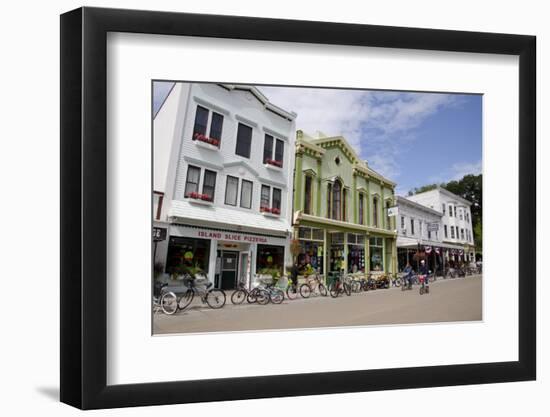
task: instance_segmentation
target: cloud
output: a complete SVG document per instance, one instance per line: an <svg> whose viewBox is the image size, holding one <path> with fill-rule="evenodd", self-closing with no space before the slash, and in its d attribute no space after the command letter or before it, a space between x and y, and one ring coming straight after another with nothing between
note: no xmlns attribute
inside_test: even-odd
<svg viewBox="0 0 550 417"><path fill-rule="evenodd" d="M320 131L330 136L343 135L363 159L366 159L371 167L382 174L391 178L399 174L397 158L415 138L414 130L420 126L425 119L433 115L443 108L457 105L461 102L457 95L432 93L411 93L379 91L326 89L317 88L259 87L273 103L287 110L298 112L297 128L311 134Z"/></svg>
<svg viewBox="0 0 550 417"><path fill-rule="evenodd" d="M482 173L482 161L481 160L472 163L468 162L455 163L451 167L451 172L452 180L458 180L469 174L473 175L477 175Z"/></svg>

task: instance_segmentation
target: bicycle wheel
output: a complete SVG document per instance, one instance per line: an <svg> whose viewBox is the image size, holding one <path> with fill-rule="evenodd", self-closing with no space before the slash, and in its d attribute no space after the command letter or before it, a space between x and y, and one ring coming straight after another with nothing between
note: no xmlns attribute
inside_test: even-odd
<svg viewBox="0 0 550 417"><path fill-rule="evenodd" d="M355 293L359 292L361 288L361 285L359 281L353 281L351 285L351 291Z"/></svg>
<svg viewBox="0 0 550 417"><path fill-rule="evenodd" d="M332 285L330 289L330 294L332 298L337 298L339 295L341 291L341 289L339 285Z"/></svg>
<svg viewBox="0 0 550 417"><path fill-rule="evenodd" d="M324 297L328 296L328 292L326 286L320 283L318 287L319 293L320 295Z"/></svg>
<svg viewBox="0 0 550 417"><path fill-rule="evenodd" d="M351 295L351 285L347 283L344 283L343 285L343 289L346 295L349 296Z"/></svg>
<svg viewBox="0 0 550 417"><path fill-rule="evenodd" d="M311 294L311 287L306 283L305 283L301 285L299 291L302 298L309 298Z"/></svg>
<svg viewBox="0 0 550 417"><path fill-rule="evenodd" d="M298 294L298 292L296 286L292 285L288 287L286 291L286 296L287 294L288 299L293 300L297 298Z"/></svg>
<svg viewBox="0 0 550 417"><path fill-rule="evenodd" d="M270 300L273 304L280 304L283 302L284 298L284 293L282 290L278 289L272 289L270 293L269 292Z"/></svg>
<svg viewBox="0 0 550 417"><path fill-rule="evenodd" d="M236 305L238 305L242 304L247 297L247 294L245 290L241 289L234 291L232 295L231 296L231 302Z"/></svg>
<svg viewBox="0 0 550 417"><path fill-rule="evenodd" d="M270 299L270 294L265 290L258 290L255 295L256 302L261 305L265 305L269 303Z"/></svg>
<svg viewBox="0 0 550 417"><path fill-rule="evenodd" d="M162 295L162 296L159 303L162 310L164 314L170 315L174 314L177 310L178 308L178 304L176 295L172 292L167 292Z"/></svg>
<svg viewBox="0 0 550 417"><path fill-rule="evenodd" d="M419 291L420 295L423 295L424 293L424 287L420 287Z"/></svg>
<svg viewBox="0 0 550 417"><path fill-rule="evenodd" d="M182 296L179 300L178 302L178 306L180 310L183 310L187 308L192 302L194 298L195 293L192 289L188 289Z"/></svg>
<svg viewBox="0 0 550 417"><path fill-rule="evenodd" d="M401 287L402 285L402 280L401 278L397 278L395 281L395 286L397 287Z"/></svg>
<svg viewBox="0 0 550 417"><path fill-rule="evenodd" d="M226 301L226 296L225 292L221 289L211 289L207 292L206 297L206 302L210 308L214 309L218 309L223 307L225 305Z"/></svg>

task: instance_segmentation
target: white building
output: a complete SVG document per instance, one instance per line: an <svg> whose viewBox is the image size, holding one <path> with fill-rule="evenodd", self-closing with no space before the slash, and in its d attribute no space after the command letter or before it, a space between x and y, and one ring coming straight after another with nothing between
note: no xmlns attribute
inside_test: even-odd
<svg viewBox="0 0 550 417"><path fill-rule="evenodd" d="M439 186L435 189L406 197L410 200L435 210L439 211L442 215L441 221L442 225L442 239L447 259L459 262L468 262L475 259L475 249L471 211L471 202Z"/></svg>
<svg viewBox="0 0 550 417"><path fill-rule="evenodd" d="M155 262L163 265L164 272L171 273L181 268L199 268L206 272L210 281L223 288L234 288L238 281L249 282L253 273L277 270L282 272L285 265L290 264L289 241L291 226L292 183L294 164L295 113L288 112L274 105L257 89L251 86L199 83L176 83L154 119L154 201L153 205L154 227L166 229L166 239L158 242L155 251Z"/></svg>
<svg viewBox="0 0 550 417"><path fill-rule="evenodd" d="M441 249L443 241L442 236L442 214L435 210L415 202L404 197L398 196L397 201L398 212L396 217L397 239L398 269L401 271L408 262L415 268L417 260L414 255L418 252L428 253L426 257L430 265L431 269L435 269L442 264Z"/></svg>

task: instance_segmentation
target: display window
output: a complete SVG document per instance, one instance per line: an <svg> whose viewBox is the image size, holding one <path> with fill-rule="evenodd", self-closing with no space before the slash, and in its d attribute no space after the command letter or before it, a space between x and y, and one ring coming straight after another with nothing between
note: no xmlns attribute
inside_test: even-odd
<svg viewBox="0 0 550 417"><path fill-rule="evenodd" d="M179 237L170 237L166 267L166 272L172 276L177 277L185 274L189 274L193 276L198 273L203 273L208 274L210 249L211 240L198 239Z"/></svg>

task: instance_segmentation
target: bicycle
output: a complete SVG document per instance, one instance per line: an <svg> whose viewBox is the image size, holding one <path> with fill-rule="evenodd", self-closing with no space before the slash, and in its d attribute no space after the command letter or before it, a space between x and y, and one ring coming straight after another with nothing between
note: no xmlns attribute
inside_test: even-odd
<svg viewBox="0 0 550 417"><path fill-rule="evenodd" d="M238 305L242 304L246 299L248 303L257 303L261 305L266 305L269 301L269 294L264 290L257 287L249 291L243 282L239 282L237 290L235 290L231 296L231 301L234 305Z"/></svg>
<svg viewBox="0 0 550 417"><path fill-rule="evenodd" d="M306 277L307 282L301 285L299 289L299 292L302 298L309 298L312 293L317 296L321 296L325 297L328 295L328 291L322 282L318 274L312 275Z"/></svg>
<svg viewBox="0 0 550 417"><path fill-rule="evenodd" d="M166 288L169 285L166 283L161 283L155 282L154 286L153 303L153 315L161 311L165 314L170 315L174 314L177 310L177 298L175 294L171 291L167 291Z"/></svg>
<svg viewBox="0 0 550 417"><path fill-rule="evenodd" d="M343 273L342 272L338 278L337 276L330 289L330 294L332 298L336 298L341 294L345 293L348 296L352 295L351 294L351 287L349 283L347 282L343 282L342 277L343 277Z"/></svg>
<svg viewBox="0 0 550 417"><path fill-rule="evenodd" d="M428 276L424 275L418 275L420 283L421 286L419 290L420 295L423 295L424 293L428 294L429 292L429 285L427 285Z"/></svg>
<svg viewBox="0 0 550 417"><path fill-rule="evenodd" d="M186 275L183 280L184 284L188 289L177 302L178 309L183 310L191 304L195 296L198 295L202 303L207 305L213 309L218 309L223 307L226 302L226 293L221 289L212 288L213 283L207 281L206 277L197 278Z"/></svg>
<svg viewBox="0 0 550 417"><path fill-rule="evenodd" d="M394 276L391 280L391 285L395 287L401 287L403 284L403 278L398 275L394 275Z"/></svg>

